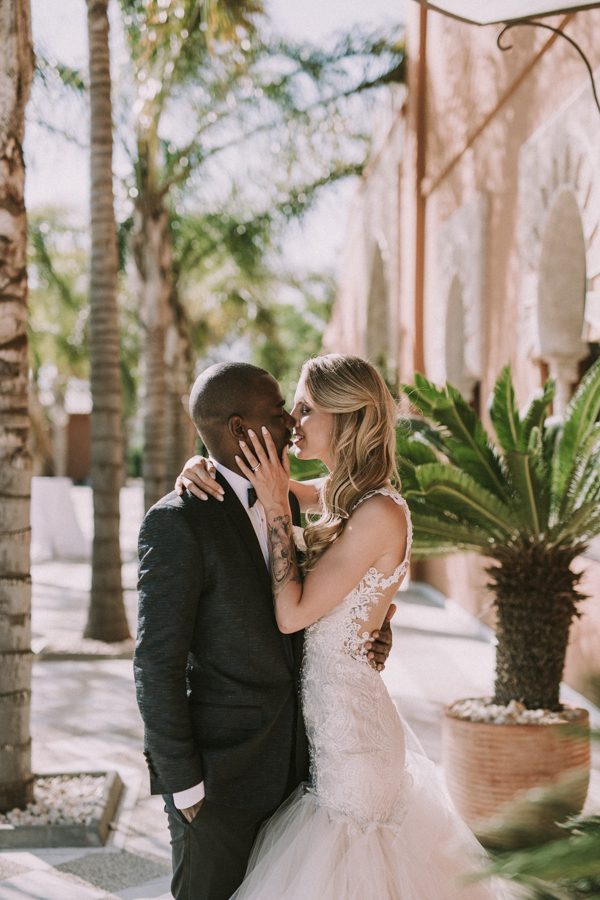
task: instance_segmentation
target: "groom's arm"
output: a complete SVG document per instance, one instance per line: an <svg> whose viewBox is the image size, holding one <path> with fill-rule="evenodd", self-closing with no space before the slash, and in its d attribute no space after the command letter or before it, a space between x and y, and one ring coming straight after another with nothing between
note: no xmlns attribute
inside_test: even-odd
<svg viewBox="0 0 600 900"><path fill-rule="evenodd" d="M367 651L367 659L372 668L381 671L385 668L386 663L392 648L392 637L391 620L397 609L396 604L392 603L388 609L383 623L380 629L371 632L370 641L364 645Z"/></svg>
<svg viewBox="0 0 600 900"><path fill-rule="evenodd" d="M156 506L146 515L140 532L139 545L139 609L138 634L134 659L134 670L138 703L145 727L144 744L150 775L152 793L179 793L199 785L203 779L201 759L194 739L187 696L186 667L202 585L202 573L199 549L180 508Z"/></svg>

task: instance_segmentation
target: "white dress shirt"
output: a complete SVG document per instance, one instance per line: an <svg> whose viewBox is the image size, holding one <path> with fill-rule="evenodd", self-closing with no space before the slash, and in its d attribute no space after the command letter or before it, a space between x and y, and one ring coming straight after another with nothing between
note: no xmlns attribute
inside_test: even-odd
<svg viewBox="0 0 600 900"><path fill-rule="evenodd" d="M227 468L217 461L212 460L213 464L235 493L248 515L258 539L267 567L269 567L269 553L266 517L262 504L257 500L253 506L249 509L248 500L248 490L252 485L244 476ZM176 809L186 809L201 801L205 797L204 782L199 783L188 789L173 794L173 801Z"/></svg>

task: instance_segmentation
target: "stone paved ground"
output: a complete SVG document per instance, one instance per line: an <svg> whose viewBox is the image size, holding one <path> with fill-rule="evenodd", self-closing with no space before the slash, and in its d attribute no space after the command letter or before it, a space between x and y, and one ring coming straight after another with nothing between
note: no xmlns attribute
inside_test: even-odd
<svg viewBox="0 0 600 900"><path fill-rule="evenodd" d="M126 787L118 821L104 849L72 848L0 852L0 900L138 900L169 896L169 836L160 798L150 796L141 750L142 731L135 700L130 659L103 658L102 647L81 644L80 636L84 626L90 571L88 564L58 560L34 566L33 647L57 650L53 655L41 655L34 664L32 726L34 746L34 769L37 773L117 769ZM434 760L440 762L440 716L443 705L458 697L488 694L492 686L493 650L489 634L451 602L442 607L431 605L426 594L410 590L403 594L395 621L394 649L385 673L386 682L399 707ZM124 565L127 605L133 627L135 616L135 539L141 515L141 491L138 485L126 488L122 496ZM74 488L73 497L83 528L90 532L90 489ZM600 804L600 761L596 761L593 802ZM565 700L577 699L565 688Z"/></svg>

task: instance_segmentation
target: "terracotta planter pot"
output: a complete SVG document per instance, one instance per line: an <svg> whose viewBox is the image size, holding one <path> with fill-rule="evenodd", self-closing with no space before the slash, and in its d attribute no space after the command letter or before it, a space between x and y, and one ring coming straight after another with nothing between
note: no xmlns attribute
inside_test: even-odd
<svg viewBox="0 0 600 900"><path fill-rule="evenodd" d="M510 724L491 724L458 719L445 711L442 732L442 755L447 785L456 806L467 823L477 831L477 824L498 815L520 795L531 789L552 786L568 779L568 814L579 814L585 802L590 777L590 758L589 718L587 710L577 709L577 717L568 723L538 725Z"/></svg>

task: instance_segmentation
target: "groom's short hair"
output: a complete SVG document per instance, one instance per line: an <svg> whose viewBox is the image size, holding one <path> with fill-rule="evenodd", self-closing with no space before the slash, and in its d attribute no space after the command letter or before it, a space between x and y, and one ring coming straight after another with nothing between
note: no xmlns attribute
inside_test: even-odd
<svg viewBox="0 0 600 900"><path fill-rule="evenodd" d="M255 394L256 382L266 376L271 377L266 370L248 363L238 362L227 362L213 365L199 375L192 388L189 401L189 411L194 424L208 447L210 436L225 425L232 415L244 415L246 411L246 403L250 402Z"/></svg>

